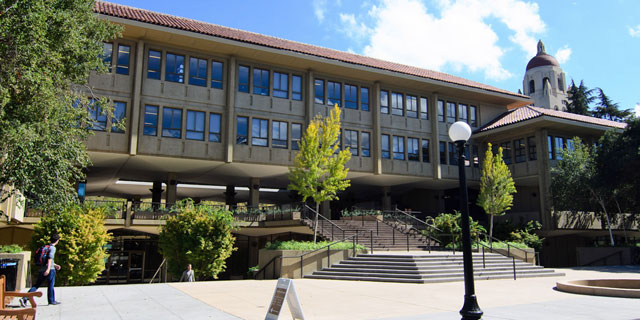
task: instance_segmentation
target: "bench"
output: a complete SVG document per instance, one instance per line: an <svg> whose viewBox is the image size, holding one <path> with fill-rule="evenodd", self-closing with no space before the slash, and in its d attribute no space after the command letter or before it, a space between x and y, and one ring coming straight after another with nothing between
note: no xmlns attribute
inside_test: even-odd
<svg viewBox="0 0 640 320"><path fill-rule="evenodd" d="M38 297L42 296L42 292L21 293L19 292L6 292L5 289L6 280L4 275L0 275L0 320L28 320L35 319L36 313L36 303L34 297ZM28 298L32 308L7 308L7 305L15 298L22 298L24 297Z"/></svg>

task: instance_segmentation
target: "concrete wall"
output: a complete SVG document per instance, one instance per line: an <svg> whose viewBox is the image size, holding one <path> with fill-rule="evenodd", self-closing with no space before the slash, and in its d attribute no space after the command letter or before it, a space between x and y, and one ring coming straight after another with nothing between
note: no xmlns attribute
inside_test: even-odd
<svg viewBox="0 0 640 320"><path fill-rule="evenodd" d="M277 256L284 257L281 259L276 259L276 278L282 277L294 279L301 278L301 260L298 256L309 251L287 250L271 250L261 249L259 253L259 266L262 268L273 258ZM353 250L331 250L330 253L326 250L319 251L305 255L302 259L302 273L305 275L310 274L317 270L320 270L330 264L334 264L346 259L353 254ZM273 274L270 266L265 274L265 279L271 279Z"/></svg>

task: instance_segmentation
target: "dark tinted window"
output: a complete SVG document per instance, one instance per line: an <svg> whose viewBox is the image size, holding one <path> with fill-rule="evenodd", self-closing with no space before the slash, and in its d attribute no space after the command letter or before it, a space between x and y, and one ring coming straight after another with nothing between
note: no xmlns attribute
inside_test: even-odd
<svg viewBox="0 0 640 320"><path fill-rule="evenodd" d="M407 150L408 160L411 161L419 161L419 140L416 138L407 138Z"/></svg>
<svg viewBox="0 0 640 320"><path fill-rule="evenodd" d="M365 157L370 157L370 134L367 132L362 132L361 135L361 148L362 156Z"/></svg>
<svg viewBox="0 0 640 320"><path fill-rule="evenodd" d="M236 143L239 144L244 144L244 145L248 144L248 118L246 117L237 117L237 128Z"/></svg>
<svg viewBox="0 0 640 320"><path fill-rule="evenodd" d="M337 82L328 81L327 85L328 91L328 104L332 106L336 104L337 104L339 108L341 105L341 84Z"/></svg>
<svg viewBox="0 0 640 320"><path fill-rule="evenodd" d="M181 109L169 108L165 107L163 110L163 119L162 136L164 137L177 138L181 138L182 111Z"/></svg>
<svg viewBox="0 0 640 320"><path fill-rule="evenodd" d="M202 86L206 86L207 74L207 60L192 57L190 58L189 75L189 84L192 85Z"/></svg>
<svg viewBox="0 0 640 320"><path fill-rule="evenodd" d="M146 135L155 136L157 135L158 113L158 106L145 105L144 125L144 129L143 134Z"/></svg>
<svg viewBox="0 0 640 320"><path fill-rule="evenodd" d="M212 61L211 78L211 87L213 88L222 89L223 87L223 63L221 62L216 61Z"/></svg>
<svg viewBox="0 0 640 320"><path fill-rule="evenodd" d="M249 91L249 67L240 65L239 67L238 74L238 91L248 93Z"/></svg>
<svg viewBox="0 0 640 320"><path fill-rule="evenodd" d="M118 51L116 69L116 73L120 74L127 75L129 74L130 52L131 48L127 45L118 45Z"/></svg>
<svg viewBox="0 0 640 320"><path fill-rule="evenodd" d="M161 59L162 55L160 51L149 50L148 55L148 59L147 64L148 62L148 68L147 77L151 79L155 79L160 80L161 70Z"/></svg>
<svg viewBox="0 0 640 320"><path fill-rule="evenodd" d="M358 108L357 103L358 98L357 95L357 86L347 84L346 83L344 87L345 93L345 108L353 109L357 109Z"/></svg>
<svg viewBox="0 0 640 320"><path fill-rule="evenodd" d="M285 73L275 72L273 74L273 96L276 97L288 99L288 74Z"/></svg>
<svg viewBox="0 0 640 320"><path fill-rule="evenodd" d="M302 84L301 79L302 81L302 77L297 75L293 75L292 78L292 99L294 100L298 100L298 101L302 100L302 90L301 88Z"/></svg>
<svg viewBox="0 0 640 320"><path fill-rule="evenodd" d="M369 111L369 89L365 87L361 87L360 90L360 98L361 104L360 102L361 110L364 111Z"/></svg>
<svg viewBox="0 0 640 320"><path fill-rule="evenodd" d="M293 123L291 126L291 130L292 149L295 150L299 150L299 142L301 138L301 130L302 126L301 124Z"/></svg>
<svg viewBox="0 0 640 320"><path fill-rule="evenodd" d="M221 114L212 113L210 114L209 125L209 141L212 142L221 142Z"/></svg>
<svg viewBox="0 0 640 320"><path fill-rule="evenodd" d="M253 93L255 94L269 96L269 70L254 68L253 71Z"/></svg>
<svg viewBox="0 0 640 320"><path fill-rule="evenodd" d="M382 134L384 135L381 135L382 155L381 153L383 159L389 159L390 157L390 139L389 135Z"/></svg>
<svg viewBox="0 0 640 320"><path fill-rule="evenodd" d="M166 57L165 80L168 81L182 83L184 82L184 78L185 58L183 55L179 55L167 53Z"/></svg>

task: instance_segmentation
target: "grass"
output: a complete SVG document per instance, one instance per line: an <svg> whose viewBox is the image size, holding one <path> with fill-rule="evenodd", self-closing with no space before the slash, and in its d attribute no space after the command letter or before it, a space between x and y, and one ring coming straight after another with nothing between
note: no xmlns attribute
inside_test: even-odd
<svg viewBox="0 0 640 320"><path fill-rule="evenodd" d="M292 240L290 241L276 241L272 243L270 241L265 247L265 249L270 250L297 250L310 251L319 249L326 246L332 242L326 241L321 241L314 243L310 241L296 241ZM348 250L353 249L353 242L339 242L331 245L331 250ZM361 251L368 251L368 249L362 245L356 244L356 250Z"/></svg>

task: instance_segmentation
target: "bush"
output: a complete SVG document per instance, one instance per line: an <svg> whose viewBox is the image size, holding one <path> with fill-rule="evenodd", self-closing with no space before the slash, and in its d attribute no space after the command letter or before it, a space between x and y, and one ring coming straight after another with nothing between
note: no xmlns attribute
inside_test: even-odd
<svg viewBox="0 0 640 320"><path fill-rule="evenodd" d="M214 278L226 268L225 260L230 257L235 248L233 248L235 240L232 234L234 220L231 212L221 207L215 208L207 206L196 206L190 198L177 203L171 211L178 213L168 218L159 235L159 250L167 260L169 272L175 276L180 276L187 264L192 264L196 276L199 280Z"/></svg>
<svg viewBox="0 0 640 320"><path fill-rule="evenodd" d="M381 211L377 210L359 209L347 210L349 209L345 209L341 211L341 215L344 217L369 216L374 215L382 215Z"/></svg>
<svg viewBox="0 0 640 320"><path fill-rule="evenodd" d="M534 232L541 229L541 224L536 221L529 221L526 226L522 229L517 230L510 233L510 239L511 241L525 244L529 247L539 250L541 249L544 238L541 238Z"/></svg>
<svg viewBox="0 0 640 320"><path fill-rule="evenodd" d="M54 211L44 217L35 225L31 245L32 253L40 247L50 243L49 238L57 232L62 238L56 248L55 262L61 266L56 276L56 282L65 285L85 285L95 281L100 273L105 269L105 262L108 257L106 246L112 238L104 226L105 208L86 208L75 205L59 211Z"/></svg>
<svg viewBox="0 0 640 320"><path fill-rule="evenodd" d="M272 243L268 242L265 247L265 249L270 250L292 250L311 251L319 249L332 243L328 241L320 241L315 243L311 241L298 241L292 240L290 241L276 241ZM331 247L332 250L349 250L353 249L353 243L348 241L335 243ZM369 250L364 246L356 243L356 250L360 252L366 252Z"/></svg>
<svg viewBox="0 0 640 320"><path fill-rule="evenodd" d="M18 253L24 251L24 249L19 245L15 244L12 244L8 245L0 245L0 253Z"/></svg>
<svg viewBox="0 0 640 320"><path fill-rule="evenodd" d="M449 213L442 213L435 217L428 217L426 222L440 230L430 229L423 231L425 235L429 236L438 240L444 247L455 241L457 247L460 242L462 229L460 225L461 221L461 213L456 210L453 214ZM480 225L469 216L470 224L470 230L471 238L475 239L482 233L486 233L486 229Z"/></svg>

